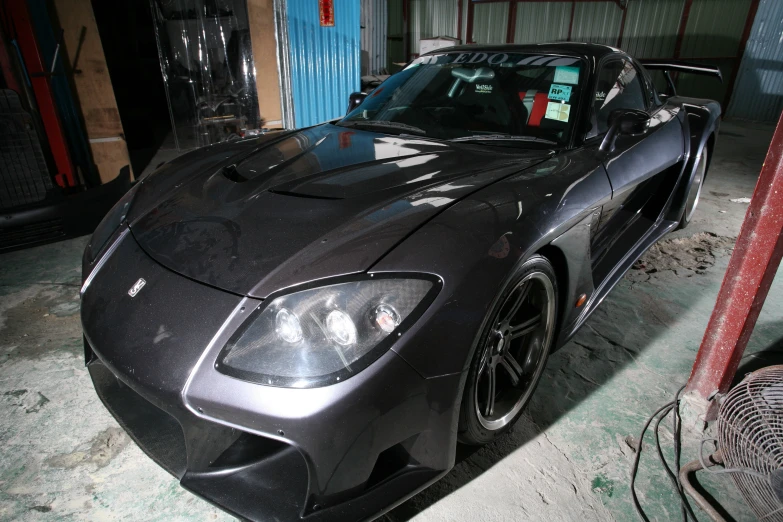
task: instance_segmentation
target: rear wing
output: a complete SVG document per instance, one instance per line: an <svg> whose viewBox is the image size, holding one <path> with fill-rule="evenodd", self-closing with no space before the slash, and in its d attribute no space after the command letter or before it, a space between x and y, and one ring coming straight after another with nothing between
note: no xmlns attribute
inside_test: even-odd
<svg viewBox="0 0 783 522"><path fill-rule="evenodd" d="M671 72L681 72L705 75L716 77L722 82L723 80L721 70L716 66L706 65L690 62L670 60L639 60L647 70L662 70L672 96L676 94L676 89L673 81L670 75Z"/></svg>

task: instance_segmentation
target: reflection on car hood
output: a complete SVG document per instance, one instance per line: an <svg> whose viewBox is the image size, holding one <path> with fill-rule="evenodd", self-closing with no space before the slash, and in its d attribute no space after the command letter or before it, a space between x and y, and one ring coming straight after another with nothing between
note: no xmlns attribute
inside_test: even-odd
<svg viewBox="0 0 783 522"><path fill-rule="evenodd" d="M264 297L280 289L321 278L364 271L410 233L455 201L491 182L531 166L549 156L549 151L521 151L514 149L476 147L410 137L388 135L329 125L202 149L183 157L142 182L128 217L133 234L143 249L159 263L188 277L238 294Z"/></svg>

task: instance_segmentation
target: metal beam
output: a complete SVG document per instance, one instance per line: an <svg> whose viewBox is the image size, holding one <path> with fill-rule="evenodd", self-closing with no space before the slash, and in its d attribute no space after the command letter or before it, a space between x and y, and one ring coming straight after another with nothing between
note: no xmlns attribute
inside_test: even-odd
<svg viewBox="0 0 783 522"><path fill-rule="evenodd" d="M781 115L761 171L724 278L717 300L696 358L686 389L686 395L690 403L705 413L705 420L713 420L717 414L717 401L709 401L717 393L726 393L732 382L757 319L783 255L783 115Z"/></svg>
<svg viewBox="0 0 783 522"><path fill-rule="evenodd" d="M468 0L468 8L466 28L465 43L469 44L471 43L475 43L473 39L473 30L474 8L475 4L474 0Z"/></svg>
<svg viewBox="0 0 783 522"><path fill-rule="evenodd" d="M457 34L457 39L460 40L460 43L465 43L462 40L462 21L463 13L462 15L463 7L463 0L458 0L458 11Z"/></svg>
<svg viewBox="0 0 783 522"><path fill-rule="evenodd" d="M675 42L675 46L673 54L675 59L680 57L681 49L690 13L693 1L694 0L686 0L683 9L681 16L680 24L678 28L677 36Z"/></svg>
<svg viewBox="0 0 783 522"><path fill-rule="evenodd" d="M567 37L567 41L571 41L572 36L572 32L574 19L576 3L576 0L572 0L568 32Z"/></svg>
<svg viewBox="0 0 783 522"><path fill-rule="evenodd" d="M728 108L741 64L741 63L752 28L759 5L759 0L752 0L746 19L745 24L735 59L732 71L724 98L724 107Z"/></svg>
<svg viewBox="0 0 783 522"><path fill-rule="evenodd" d="M514 37L516 24L517 12L517 1L512 1L509 6L508 19L506 38L506 43L514 43Z"/></svg>
<svg viewBox="0 0 783 522"><path fill-rule="evenodd" d="M616 46L619 48L622 48L621 44L624 33L626 22L627 14L628 8L627 10L627 5L624 6L618 3L618 5L622 10L622 16L618 34L617 42Z"/></svg>

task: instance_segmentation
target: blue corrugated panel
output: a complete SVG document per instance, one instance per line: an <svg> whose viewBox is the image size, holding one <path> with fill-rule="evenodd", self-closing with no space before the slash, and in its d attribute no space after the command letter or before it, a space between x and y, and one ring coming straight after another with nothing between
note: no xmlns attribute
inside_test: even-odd
<svg viewBox="0 0 783 522"><path fill-rule="evenodd" d="M320 27L318 0L287 0L291 74L296 128L305 127L338 117L345 113L350 92L360 91L360 0L334 0L335 27Z"/></svg>
<svg viewBox="0 0 783 522"><path fill-rule="evenodd" d="M779 0L761 0L740 67L734 91L728 112L729 116L750 120L774 122L778 120L783 109L783 3Z"/></svg>

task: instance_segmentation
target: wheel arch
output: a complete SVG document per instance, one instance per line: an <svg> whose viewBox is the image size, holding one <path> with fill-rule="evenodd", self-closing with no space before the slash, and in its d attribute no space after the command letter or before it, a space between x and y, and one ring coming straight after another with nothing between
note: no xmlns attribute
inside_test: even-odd
<svg viewBox="0 0 783 522"><path fill-rule="evenodd" d="M547 259L550 263L555 273L557 298L556 321L558 336L564 317L567 303L571 292L569 288L569 270L567 257L563 250L559 247L550 242L536 251L533 255L539 255ZM555 340L554 350L559 347Z"/></svg>

